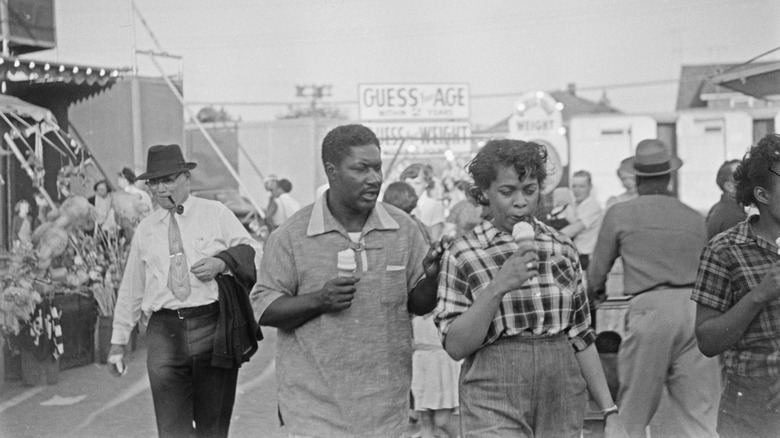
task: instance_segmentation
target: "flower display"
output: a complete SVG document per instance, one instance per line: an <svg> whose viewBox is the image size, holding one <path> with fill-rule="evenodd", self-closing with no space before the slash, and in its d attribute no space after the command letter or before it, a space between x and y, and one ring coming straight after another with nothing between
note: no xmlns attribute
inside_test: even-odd
<svg viewBox="0 0 780 438"><path fill-rule="evenodd" d="M134 196L124 193L118 193L111 199L119 228L105 229L95 223L96 210L85 197L71 195L47 217L47 221L38 226L32 234L32 245L17 243L5 258L8 262L0 274L0 329L5 333L18 334L22 325L28 324L36 307L44 299L53 297L53 293L75 293L94 298L99 316L113 315L117 292L129 251L129 244L134 228L149 212Z"/></svg>

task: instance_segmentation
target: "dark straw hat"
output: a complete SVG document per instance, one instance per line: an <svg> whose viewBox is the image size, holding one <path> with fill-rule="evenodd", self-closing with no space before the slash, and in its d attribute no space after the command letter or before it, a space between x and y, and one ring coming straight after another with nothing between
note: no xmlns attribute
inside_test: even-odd
<svg viewBox="0 0 780 438"><path fill-rule="evenodd" d="M679 169L682 165L682 160L677 157L672 155L671 152L662 141L655 139L647 139L639 142L637 146L635 156L631 157L624 161L627 168L631 169L634 174L638 176L657 176L669 174Z"/></svg>
<svg viewBox="0 0 780 438"><path fill-rule="evenodd" d="M175 144L168 145L156 145L149 148L147 158L147 172L140 175L137 178L141 180L153 179L187 171L195 168L197 164L193 162L185 162L180 146Z"/></svg>

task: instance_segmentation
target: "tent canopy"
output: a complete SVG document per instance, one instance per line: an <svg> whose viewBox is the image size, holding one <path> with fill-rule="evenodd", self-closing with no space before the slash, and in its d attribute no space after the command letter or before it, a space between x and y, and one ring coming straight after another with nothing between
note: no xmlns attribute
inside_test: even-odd
<svg viewBox="0 0 780 438"><path fill-rule="evenodd" d="M30 118L39 123L45 122L58 127L57 122L52 112L45 108L34 105L16 97L0 94L0 112L7 114L14 114L21 117Z"/></svg>

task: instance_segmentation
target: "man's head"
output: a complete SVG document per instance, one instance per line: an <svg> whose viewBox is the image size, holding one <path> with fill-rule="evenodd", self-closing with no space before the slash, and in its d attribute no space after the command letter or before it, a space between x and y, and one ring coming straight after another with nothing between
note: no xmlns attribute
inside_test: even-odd
<svg viewBox="0 0 780 438"><path fill-rule="evenodd" d="M118 186L122 189L124 189L130 185L134 184L137 178L135 174L132 170L125 166L119 173L117 183L118 181Z"/></svg>
<svg viewBox="0 0 780 438"><path fill-rule="evenodd" d="M415 163L408 166L401 174L399 180L410 184L414 189L418 197L428 190L433 188L435 184L433 177L433 169L430 165L426 165L421 163Z"/></svg>
<svg viewBox="0 0 780 438"><path fill-rule="evenodd" d="M736 185L733 176L733 174L741 160L728 160L722 164L718 170L716 178L716 183L721 190L728 195L734 198L736 191Z"/></svg>
<svg viewBox="0 0 780 438"><path fill-rule="evenodd" d="M324 138L322 148L322 158L326 174L329 182L328 201L356 214L365 214L370 212L375 206L382 183L382 165L379 141L374 133L366 127L361 125L343 125L333 129Z"/></svg>
<svg viewBox="0 0 780 438"><path fill-rule="evenodd" d="M390 204L402 210L407 213L410 213L416 206L418 198L416 191L410 184L402 181L398 181L390 184L386 187L383 198L383 202Z"/></svg>
<svg viewBox="0 0 780 438"><path fill-rule="evenodd" d="M617 171L617 175L620 180L622 185L626 191L628 193L632 194L636 193L636 176L630 163L631 157L626 159L622 160L620 165Z"/></svg>
<svg viewBox="0 0 780 438"><path fill-rule="evenodd" d="M97 196L104 198L107 196L110 191L110 189L106 180L99 180L94 184L93 189Z"/></svg>
<svg viewBox="0 0 780 438"><path fill-rule="evenodd" d="M580 203L589 197L592 187L592 180L591 175L588 171L580 170L572 174L571 187L576 203Z"/></svg>
<svg viewBox="0 0 780 438"><path fill-rule="evenodd" d="M780 210L780 160L780 134L768 134L749 150L738 166L733 175L736 185L736 200L743 206L755 205L761 212L761 217L772 217L775 221L780 222L780 212L776 211L773 215L772 210Z"/></svg>
<svg viewBox="0 0 780 438"><path fill-rule="evenodd" d="M278 181L278 187L282 194L283 193L287 193L291 192L292 188L292 185L290 181L286 179L282 179Z"/></svg>
<svg viewBox="0 0 780 438"><path fill-rule="evenodd" d="M189 195L191 184L191 177L190 170L195 168L198 164L185 161L180 146L173 144L168 145L156 145L149 148L147 159L147 172L138 176L138 179L147 179L146 183L159 205L165 209L170 209L183 203Z"/></svg>
<svg viewBox="0 0 780 438"><path fill-rule="evenodd" d="M626 166L633 170L636 176L637 190L640 195L649 194L667 193L671 175L683 165L682 160L673 155L663 142L657 139L646 139L641 141L637 145L635 155L625 160Z"/></svg>

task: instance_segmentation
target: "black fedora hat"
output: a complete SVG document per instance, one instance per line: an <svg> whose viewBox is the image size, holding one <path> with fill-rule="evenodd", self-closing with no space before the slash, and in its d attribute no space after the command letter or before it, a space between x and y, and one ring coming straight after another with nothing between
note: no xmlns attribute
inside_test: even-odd
<svg viewBox="0 0 780 438"><path fill-rule="evenodd" d="M156 145L149 148L147 158L147 171L136 178L142 180L153 179L187 171L195 168L197 164L193 162L185 162L180 146L176 144L171 144L167 145Z"/></svg>

